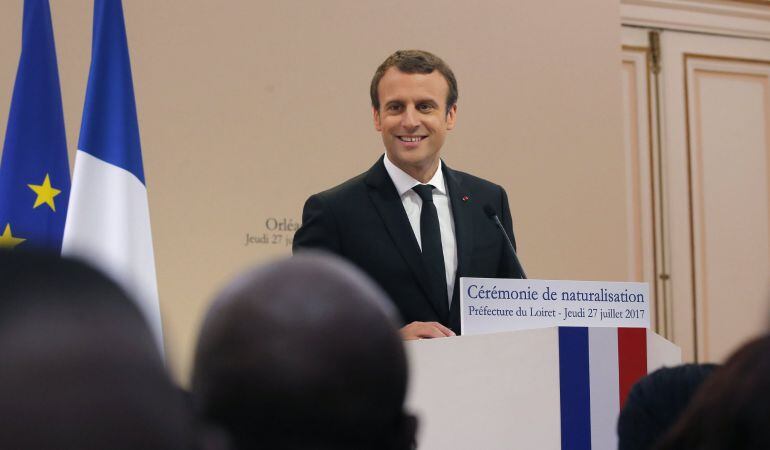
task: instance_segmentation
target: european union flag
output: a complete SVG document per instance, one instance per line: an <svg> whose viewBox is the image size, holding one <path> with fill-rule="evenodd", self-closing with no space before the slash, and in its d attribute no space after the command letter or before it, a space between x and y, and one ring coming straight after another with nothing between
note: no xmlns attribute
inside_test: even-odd
<svg viewBox="0 0 770 450"><path fill-rule="evenodd" d="M59 80L50 10L48 0L24 0L21 54L11 104L0 169L0 248L35 248L60 252L67 211L70 188L70 178Z"/></svg>

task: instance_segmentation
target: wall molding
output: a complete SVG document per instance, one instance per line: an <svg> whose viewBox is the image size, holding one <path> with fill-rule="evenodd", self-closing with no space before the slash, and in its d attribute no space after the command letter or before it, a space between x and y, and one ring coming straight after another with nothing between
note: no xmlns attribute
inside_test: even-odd
<svg viewBox="0 0 770 450"><path fill-rule="evenodd" d="M626 25L715 34L720 34L739 37L765 39L770 40L770 3L760 3L744 1L706 0L621 0L621 24Z"/></svg>

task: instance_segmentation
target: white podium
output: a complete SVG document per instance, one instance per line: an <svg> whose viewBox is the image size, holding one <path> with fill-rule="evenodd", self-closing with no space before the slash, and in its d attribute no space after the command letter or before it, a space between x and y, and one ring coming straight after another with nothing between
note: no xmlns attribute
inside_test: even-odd
<svg viewBox="0 0 770 450"><path fill-rule="evenodd" d="M636 378L665 365L675 365L681 362L681 349L646 329L592 328L547 328L541 329L406 342L410 364L410 386L407 400L408 408L419 417L418 448L422 450L525 449L552 450L592 449L600 450L617 448L615 425L622 401Z"/></svg>

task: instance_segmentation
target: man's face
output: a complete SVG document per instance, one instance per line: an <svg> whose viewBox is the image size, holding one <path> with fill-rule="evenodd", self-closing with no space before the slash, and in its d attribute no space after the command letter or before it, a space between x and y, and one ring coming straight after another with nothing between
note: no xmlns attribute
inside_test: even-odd
<svg viewBox="0 0 770 450"><path fill-rule="evenodd" d="M394 164L420 181L429 181L420 179L425 176L430 178L438 166L440 150L444 142L446 133L454 127L456 118L456 104L446 111L446 100L449 88L448 84L440 72L434 70L431 74L406 74L391 66L385 73L378 85L378 94L380 102L380 110L373 111L375 128L381 133L388 157Z"/></svg>

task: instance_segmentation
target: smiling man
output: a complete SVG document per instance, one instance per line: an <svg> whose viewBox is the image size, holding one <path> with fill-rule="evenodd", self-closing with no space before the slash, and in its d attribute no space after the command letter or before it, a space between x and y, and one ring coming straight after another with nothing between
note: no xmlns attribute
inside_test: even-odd
<svg viewBox="0 0 770 450"><path fill-rule="evenodd" d="M370 91L375 129L382 135L385 153L368 171L338 186L310 197L304 205L303 224L294 237L294 252L307 248L323 249L345 257L361 268L383 287L397 307L406 325L400 331L404 339L433 338L460 334L459 277L513 278L521 276L503 236L485 213L485 204L498 215L513 243L512 222L506 193L500 186L465 173L450 169L440 158L440 152L448 132L454 128L457 116L457 83L453 72L445 62L429 52L417 50L401 50L389 56L374 73Z"/></svg>

